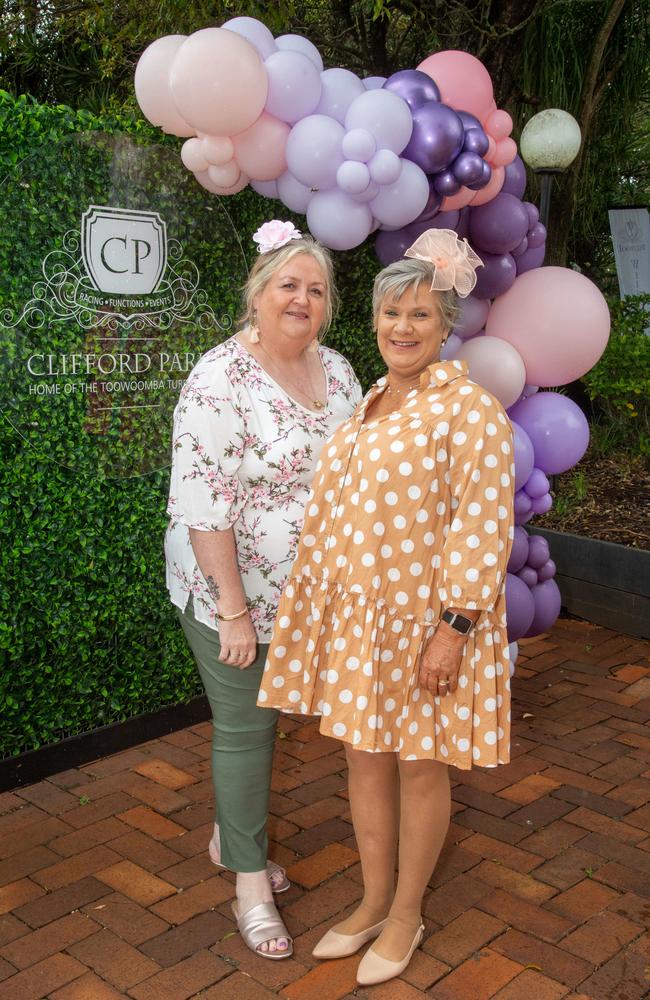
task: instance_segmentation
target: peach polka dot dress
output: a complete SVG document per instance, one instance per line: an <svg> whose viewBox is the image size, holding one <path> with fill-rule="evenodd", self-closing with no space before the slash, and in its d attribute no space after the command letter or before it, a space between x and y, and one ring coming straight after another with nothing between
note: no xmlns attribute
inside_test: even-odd
<svg viewBox="0 0 650 1000"><path fill-rule="evenodd" d="M423 372L419 387L408 394L397 412L364 421L368 405L387 388L386 377L376 382L354 413L324 445L307 504L297 555L279 606L258 703L284 711L321 716L320 731L368 752L397 752L402 759L436 759L467 770L474 764L489 767L509 761L510 683L505 611L505 570L513 535L514 466L511 426L499 401L469 379L465 361L438 362ZM439 697L418 686L418 670L423 649L446 607L480 610L479 618L464 648L456 693Z"/></svg>

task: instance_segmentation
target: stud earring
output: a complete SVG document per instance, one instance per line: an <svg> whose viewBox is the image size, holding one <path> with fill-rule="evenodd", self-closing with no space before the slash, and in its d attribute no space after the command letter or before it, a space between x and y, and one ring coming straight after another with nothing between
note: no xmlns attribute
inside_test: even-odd
<svg viewBox="0 0 650 1000"><path fill-rule="evenodd" d="M249 328L249 338L250 342L255 344L260 342L259 332L259 328L257 324L257 311L253 309L252 313Z"/></svg>

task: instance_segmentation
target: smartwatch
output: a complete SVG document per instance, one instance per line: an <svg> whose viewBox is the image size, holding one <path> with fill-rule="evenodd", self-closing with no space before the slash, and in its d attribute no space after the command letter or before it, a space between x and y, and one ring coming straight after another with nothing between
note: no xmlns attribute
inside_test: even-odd
<svg viewBox="0 0 650 1000"><path fill-rule="evenodd" d="M448 624L452 628L460 634L467 636L475 623L472 620L462 615L454 613L449 610L445 610L441 616L441 620Z"/></svg>

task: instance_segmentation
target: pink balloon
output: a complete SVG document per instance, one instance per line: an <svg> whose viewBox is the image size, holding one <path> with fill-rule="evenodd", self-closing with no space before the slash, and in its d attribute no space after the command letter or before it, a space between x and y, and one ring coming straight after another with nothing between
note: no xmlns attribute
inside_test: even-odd
<svg viewBox="0 0 650 1000"><path fill-rule="evenodd" d="M496 110L489 114L483 123L484 130L497 141L510 136L513 128L513 121L511 116L504 110Z"/></svg>
<svg viewBox="0 0 650 1000"><path fill-rule="evenodd" d="M202 150L201 140L197 138L188 138L181 148L181 159L184 165L192 172L206 171L210 164Z"/></svg>
<svg viewBox="0 0 650 1000"><path fill-rule="evenodd" d="M214 194L223 195L229 195L237 193L247 186L249 179L245 174L241 173L238 181L233 185L229 187L224 187L214 183L210 178L207 171L195 173L196 180L207 190Z"/></svg>
<svg viewBox="0 0 650 1000"><path fill-rule="evenodd" d="M232 31L212 27L199 30L188 37L179 48L173 60L170 73L170 87L173 99L180 113L196 130L219 136L228 136L244 130L255 122L263 110L267 95L268 83L266 71L256 50L250 42Z"/></svg>
<svg viewBox="0 0 650 1000"><path fill-rule="evenodd" d="M590 370L603 353L609 336L610 320L607 304L599 289L583 275L570 269L544 266L518 276L508 291L497 299L490 310L486 330L488 337L497 337L517 348L525 364L528 383L546 387L569 383L579 378Z"/></svg>
<svg viewBox="0 0 650 1000"><path fill-rule="evenodd" d="M246 130L233 137L233 142L236 159L242 171L255 180L272 180L278 178L287 169L285 153L287 140L290 130L289 126L266 112L263 112L256 122Z"/></svg>
<svg viewBox="0 0 650 1000"><path fill-rule="evenodd" d="M234 157L234 145L230 138L217 136L203 135L201 138L201 150L202 154L209 163L219 166L227 163Z"/></svg>
<svg viewBox="0 0 650 1000"><path fill-rule="evenodd" d="M490 136L488 136L488 150L485 156L486 161L492 166L494 156L496 152L496 141Z"/></svg>
<svg viewBox="0 0 650 1000"><path fill-rule="evenodd" d="M493 101L493 88L490 76L484 65L475 57L466 52L455 50L447 50L430 55L415 68L430 76L436 83L440 91L442 102L457 110L469 111L482 121L489 112Z"/></svg>
<svg viewBox="0 0 650 1000"><path fill-rule="evenodd" d="M236 161L233 159L227 163L219 166L214 165L210 165L207 172L210 180L214 185L224 188L235 186L239 180L241 175L241 171L239 166Z"/></svg>
<svg viewBox="0 0 650 1000"><path fill-rule="evenodd" d="M515 141L510 138L505 138L498 141L496 145L496 150L492 159L491 164L495 167L504 167L512 163L517 155L517 147Z"/></svg>
<svg viewBox="0 0 650 1000"><path fill-rule="evenodd" d="M440 211L442 212L455 211L463 208L470 204L476 194L468 188L463 186L455 195L444 198L441 204Z"/></svg>
<svg viewBox="0 0 650 1000"><path fill-rule="evenodd" d="M186 35L177 34L159 37L147 47L139 59L135 73L135 92L138 103L144 115L151 123L160 127L166 132L182 137L194 136L195 132L194 128L184 120L173 101L169 85L169 75L171 64L179 49L186 39Z"/></svg>
<svg viewBox="0 0 650 1000"><path fill-rule="evenodd" d="M493 394L507 408L518 398L525 383L526 374L524 364L517 351L503 340L496 348L496 338L477 337L463 343L462 347L457 352L455 356L468 361L470 378Z"/></svg>
<svg viewBox="0 0 650 1000"><path fill-rule="evenodd" d="M492 171L492 175L490 180L484 188L473 194L471 205L476 206L486 204L498 195L502 188L505 180L505 167L495 167Z"/></svg>

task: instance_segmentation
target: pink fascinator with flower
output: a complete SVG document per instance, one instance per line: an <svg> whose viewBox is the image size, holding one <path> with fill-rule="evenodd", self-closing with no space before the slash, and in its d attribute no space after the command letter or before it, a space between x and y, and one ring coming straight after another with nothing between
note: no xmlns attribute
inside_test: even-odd
<svg viewBox="0 0 650 1000"><path fill-rule="evenodd" d="M484 264L465 239L461 240L453 230L432 228L424 232L405 252L404 256L424 261L432 265L434 270L431 290L442 291L454 289L460 297L466 298L476 285L476 268Z"/></svg>
<svg viewBox="0 0 650 1000"><path fill-rule="evenodd" d="M254 234L252 238L258 245L257 249L259 254L263 254L278 249L287 244L292 240L302 238L302 233L290 222L285 222L278 220L272 220L264 223Z"/></svg>

